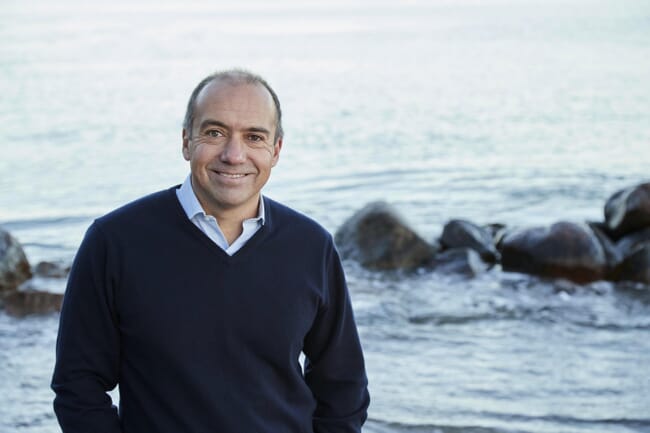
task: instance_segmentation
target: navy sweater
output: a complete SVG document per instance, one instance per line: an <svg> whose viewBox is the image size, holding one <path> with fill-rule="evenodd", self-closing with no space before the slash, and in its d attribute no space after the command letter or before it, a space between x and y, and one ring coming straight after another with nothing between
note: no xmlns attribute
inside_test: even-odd
<svg viewBox="0 0 650 433"><path fill-rule="evenodd" d="M231 257L213 243L185 216L173 188L137 200L95 221L89 229L76 256L69 279L61 315L52 387L56 394L54 408L64 433L147 433L360 432L369 402L364 362L341 264L330 235L315 222L265 197L266 223L241 250ZM120 397L119 415L106 392L119 384ZM304 375L299 362L301 350L306 358Z"/></svg>

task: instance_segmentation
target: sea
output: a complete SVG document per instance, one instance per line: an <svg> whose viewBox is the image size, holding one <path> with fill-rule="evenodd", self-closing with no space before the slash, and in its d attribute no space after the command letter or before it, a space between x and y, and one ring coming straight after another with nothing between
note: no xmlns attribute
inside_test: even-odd
<svg viewBox="0 0 650 433"><path fill-rule="evenodd" d="M198 80L215 70L240 66L262 74L275 88L282 102L286 134L282 154L263 193L315 218L332 233L364 204L381 199L393 205L420 236L433 243L448 220L459 218L520 228L549 225L558 221L602 221L604 203L615 191L650 180L650 3L646 0L279 0L275 1L123 0L92 2L77 0L0 0L0 224L22 243L30 261L71 262L88 225L97 217L135 198L182 182L190 169L181 154L181 124L187 98ZM370 271L347 259L344 263L367 366L372 401L364 433L650 433L650 287L640 284L599 282L583 285L504 272L497 266L473 278L421 270L412 273ZM54 433L60 431L52 407L51 378L59 314L15 318L0 310L0 432ZM50 282L50 290L63 292L64 280Z"/></svg>

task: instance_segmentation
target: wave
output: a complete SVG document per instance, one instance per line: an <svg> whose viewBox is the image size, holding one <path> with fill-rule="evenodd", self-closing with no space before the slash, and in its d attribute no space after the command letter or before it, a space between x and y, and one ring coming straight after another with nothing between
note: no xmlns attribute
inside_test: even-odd
<svg viewBox="0 0 650 433"><path fill-rule="evenodd" d="M388 422L370 418L364 426L363 433L400 433L404 432L415 433L531 433L520 430L510 430L471 426L458 426L427 424L407 424L396 422Z"/></svg>
<svg viewBox="0 0 650 433"><path fill-rule="evenodd" d="M559 429L565 429L571 426L582 428L589 427L595 428L601 426L603 430L616 426L639 432L648 432L650 428L650 419L616 418L590 419L552 415L544 416L531 416L511 414L491 413L481 412L481 416L510 422L537 424L541 422L555 425ZM426 424L413 424L387 421L370 417L364 428L365 433L400 433L404 432L415 433L533 433L539 429L522 430L515 428L491 427L464 425Z"/></svg>
<svg viewBox="0 0 650 433"><path fill-rule="evenodd" d="M0 222L0 226L10 231L14 230L35 228L40 227L56 225L56 226L69 225L84 223L96 216L84 215L76 215L74 216L69 216L49 217L25 219L12 220Z"/></svg>
<svg viewBox="0 0 650 433"><path fill-rule="evenodd" d="M60 244L49 243L35 242L25 242L21 244L24 248L25 247L37 248L45 250L60 250L60 249L65 247L64 245Z"/></svg>
<svg viewBox="0 0 650 433"><path fill-rule="evenodd" d="M560 321L584 328L599 330L614 331L641 330L650 330L650 319L647 318L636 323L628 321L633 319L627 318L628 323L605 322L598 322L593 319L571 318L565 317L561 319L560 317L554 318L549 315L550 308L541 308L537 311L521 309L521 311L497 312L485 313L470 315L449 315L432 313L430 314L421 314L410 316L407 319L410 324L417 325L433 325L437 326L456 325L462 325L488 321L519 321L523 320L531 322L546 323L556 323Z"/></svg>
<svg viewBox="0 0 650 433"><path fill-rule="evenodd" d="M549 282L526 276L484 275L474 280L457 282L452 280L434 280L430 278L412 277L402 282L385 282L385 292L374 290L381 300L377 305L400 306L390 308L389 319L398 319L414 326L459 326L493 322L526 322L532 325L565 324L569 326L598 330L619 331L650 329L650 291L647 286L635 284L620 284L608 282L599 282L584 286L575 286L562 282Z"/></svg>
<svg viewBox="0 0 650 433"><path fill-rule="evenodd" d="M615 425L630 428L646 428L650 427L650 418L583 418L567 416L553 415L532 416L517 414L508 414L489 412L481 412L481 416L487 416L493 418L503 419L511 421L530 422L546 422L564 425L590 425L594 424L603 425Z"/></svg>
<svg viewBox="0 0 650 433"><path fill-rule="evenodd" d="M469 315L450 315L428 314L421 314L408 317L409 323L418 325L421 324L432 324L441 326L444 325L460 325L474 322L489 321L500 319L515 319L515 317L500 317L496 314L484 313L485 314Z"/></svg>

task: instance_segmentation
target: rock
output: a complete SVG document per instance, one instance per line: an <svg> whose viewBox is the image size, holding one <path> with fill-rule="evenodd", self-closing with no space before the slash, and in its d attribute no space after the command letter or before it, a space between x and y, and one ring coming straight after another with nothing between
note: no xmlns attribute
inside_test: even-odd
<svg viewBox="0 0 650 433"><path fill-rule="evenodd" d="M69 271L69 267L65 267L60 264L46 261L40 261L34 268L33 272L35 276L50 278L66 278Z"/></svg>
<svg viewBox="0 0 650 433"><path fill-rule="evenodd" d="M501 243L503 239L508 232L507 226L505 224L497 223L492 223L484 226L482 228L488 231L492 237L492 242L496 249L499 251Z"/></svg>
<svg viewBox="0 0 650 433"><path fill-rule="evenodd" d="M607 274L608 265L605 253L601 244L592 230L585 224L579 224L567 222L559 222L554 224L549 228L544 227L527 229L510 234L503 240L502 257L502 270L526 273L555 278L563 278L580 283L590 282L601 279Z"/></svg>
<svg viewBox="0 0 650 433"><path fill-rule="evenodd" d="M393 208L385 202L371 202L357 212L340 227L335 236L337 246L343 258L349 258L359 261L364 267L381 270L406 269L413 269L429 264L435 253L435 247L429 244L411 229L406 224Z"/></svg>
<svg viewBox="0 0 650 433"><path fill-rule="evenodd" d="M620 237L631 232L639 230L650 226L650 182L618 191L607 200L604 211L606 224L613 233L616 238Z"/></svg>
<svg viewBox="0 0 650 433"><path fill-rule="evenodd" d="M468 276L475 276L485 271L488 267L486 263L482 261L480 256L475 250L468 248L452 248L436 255L433 261L434 271L439 272L461 274Z"/></svg>
<svg viewBox="0 0 650 433"><path fill-rule="evenodd" d="M630 255L645 244L650 244L650 227L645 229L631 233L623 237L616 242L616 247L622 257L626 257Z"/></svg>
<svg viewBox="0 0 650 433"><path fill-rule="evenodd" d="M15 291L7 295L3 300L6 312L11 315L21 317L33 314L45 314L60 311L63 298L63 294L52 293L50 292L33 290L21 291Z"/></svg>
<svg viewBox="0 0 650 433"><path fill-rule="evenodd" d="M606 222L587 221L587 223L592 229L596 229L598 230L607 237L611 240L614 241L616 238L616 233L611 230L608 226Z"/></svg>
<svg viewBox="0 0 650 433"><path fill-rule="evenodd" d="M19 242L8 232L0 228L0 294L9 292L15 290L19 284L31 277L31 271L29 263Z"/></svg>
<svg viewBox="0 0 650 433"><path fill-rule="evenodd" d="M495 263L500 259L500 255L494 244L492 235L488 230L478 226L467 220L462 220L456 219L448 222L444 227L440 240L443 247L447 249L460 248L470 248L478 252L481 258L487 262L491 263Z"/></svg>
<svg viewBox="0 0 650 433"><path fill-rule="evenodd" d="M623 256L617 247L603 229L601 225L593 223L587 223L598 240L603 250L607 264L607 268L605 278L614 280L613 273L623 260Z"/></svg>
<svg viewBox="0 0 650 433"><path fill-rule="evenodd" d="M619 280L624 281L632 281L650 284L650 244L645 244L638 248L628 256L627 256L619 267L617 274Z"/></svg>

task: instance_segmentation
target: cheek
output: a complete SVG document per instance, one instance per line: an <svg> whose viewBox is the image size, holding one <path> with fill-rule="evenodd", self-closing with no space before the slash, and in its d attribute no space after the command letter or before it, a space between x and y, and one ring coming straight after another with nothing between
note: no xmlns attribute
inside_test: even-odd
<svg viewBox="0 0 650 433"><path fill-rule="evenodd" d="M200 166L208 164L218 156L217 148L213 146L203 146L199 145L190 152L190 163L195 166Z"/></svg>
<svg viewBox="0 0 650 433"><path fill-rule="evenodd" d="M271 159L268 155L264 158L259 158L256 162L255 164L258 169L260 172L268 174L273 166L274 166L274 162L272 158Z"/></svg>

